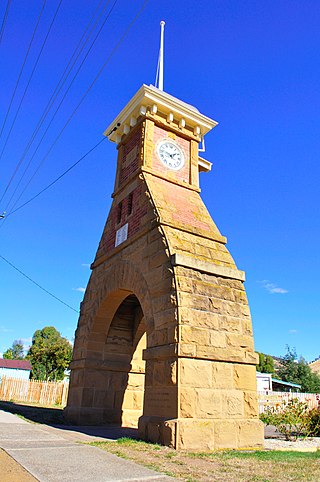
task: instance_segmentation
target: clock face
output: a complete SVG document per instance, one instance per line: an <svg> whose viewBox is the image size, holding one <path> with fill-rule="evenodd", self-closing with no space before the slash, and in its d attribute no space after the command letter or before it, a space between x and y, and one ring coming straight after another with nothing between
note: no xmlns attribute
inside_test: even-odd
<svg viewBox="0 0 320 482"><path fill-rule="evenodd" d="M157 155L163 164L168 168L175 171L180 170L184 166L185 160L184 154L180 147L174 142L168 139L164 139L159 142L156 149Z"/></svg>

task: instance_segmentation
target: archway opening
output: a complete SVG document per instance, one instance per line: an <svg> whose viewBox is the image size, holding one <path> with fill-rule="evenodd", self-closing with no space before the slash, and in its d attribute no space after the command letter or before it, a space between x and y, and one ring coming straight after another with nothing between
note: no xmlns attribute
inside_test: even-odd
<svg viewBox="0 0 320 482"><path fill-rule="evenodd" d="M128 427L137 427L139 418L143 413L143 408L145 377L145 363L142 357L143 350L146 348L146 327L143 312L139 301L135 295L131 294L122 301L113 317L106 339L104 347L103 359L107 362L113 362L115 368L109 389L113 399L113 403L117 421L123 426Z"/></svg>

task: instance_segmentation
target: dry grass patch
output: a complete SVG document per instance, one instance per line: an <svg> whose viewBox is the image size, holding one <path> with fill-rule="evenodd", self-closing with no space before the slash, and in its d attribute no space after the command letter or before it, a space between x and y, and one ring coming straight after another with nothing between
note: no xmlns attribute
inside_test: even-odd
<svg viewBox="0 0 320 482"><path fill-rule="evenodd" d="M274 482L303 481L318 482L320 478L320 452L307 453L299 452L265 451L252 451L248 452L230 451L206 453L194 453L182 451L176 451L167 447L126 438L115 441L97 442L91 444L123 458L129 459L154 470L188 482Z"/></svg>

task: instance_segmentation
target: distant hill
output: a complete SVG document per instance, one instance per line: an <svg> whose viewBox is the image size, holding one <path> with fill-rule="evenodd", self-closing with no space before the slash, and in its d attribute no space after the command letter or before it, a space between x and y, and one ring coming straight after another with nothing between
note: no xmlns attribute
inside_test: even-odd
<svg viewBox="0 0 320 482"><path fill-rule="evenodd" d="M318 358L308 364L313 372L319 374L320 376L320 357L318 357Z"/></svg>
<svg viewBox="0 0 320 482"><path fill-rule="evenodd" d="M278 357L271 355L271 358L272 356L274 362L274 366L275 370L277 370L281 364L282 359L280 358L282 357Z"/></svg>

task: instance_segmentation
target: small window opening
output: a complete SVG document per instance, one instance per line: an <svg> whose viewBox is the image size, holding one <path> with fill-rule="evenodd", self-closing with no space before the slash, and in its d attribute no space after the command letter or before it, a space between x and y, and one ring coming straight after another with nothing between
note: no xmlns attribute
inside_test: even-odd
<svg viewBox="0 0 320 482"><path fill-rule="evenodd" d="M133 193L130 193L128 197L128 203L127 212L129 216L132 212L133 202Z"/></svg>
<svg viewBox="0 0 320 482"><path fill-rule="evenodd" d="M122 203L121 201L118 205L117 220L118 225L121 221L122 215Z"/></svg>

